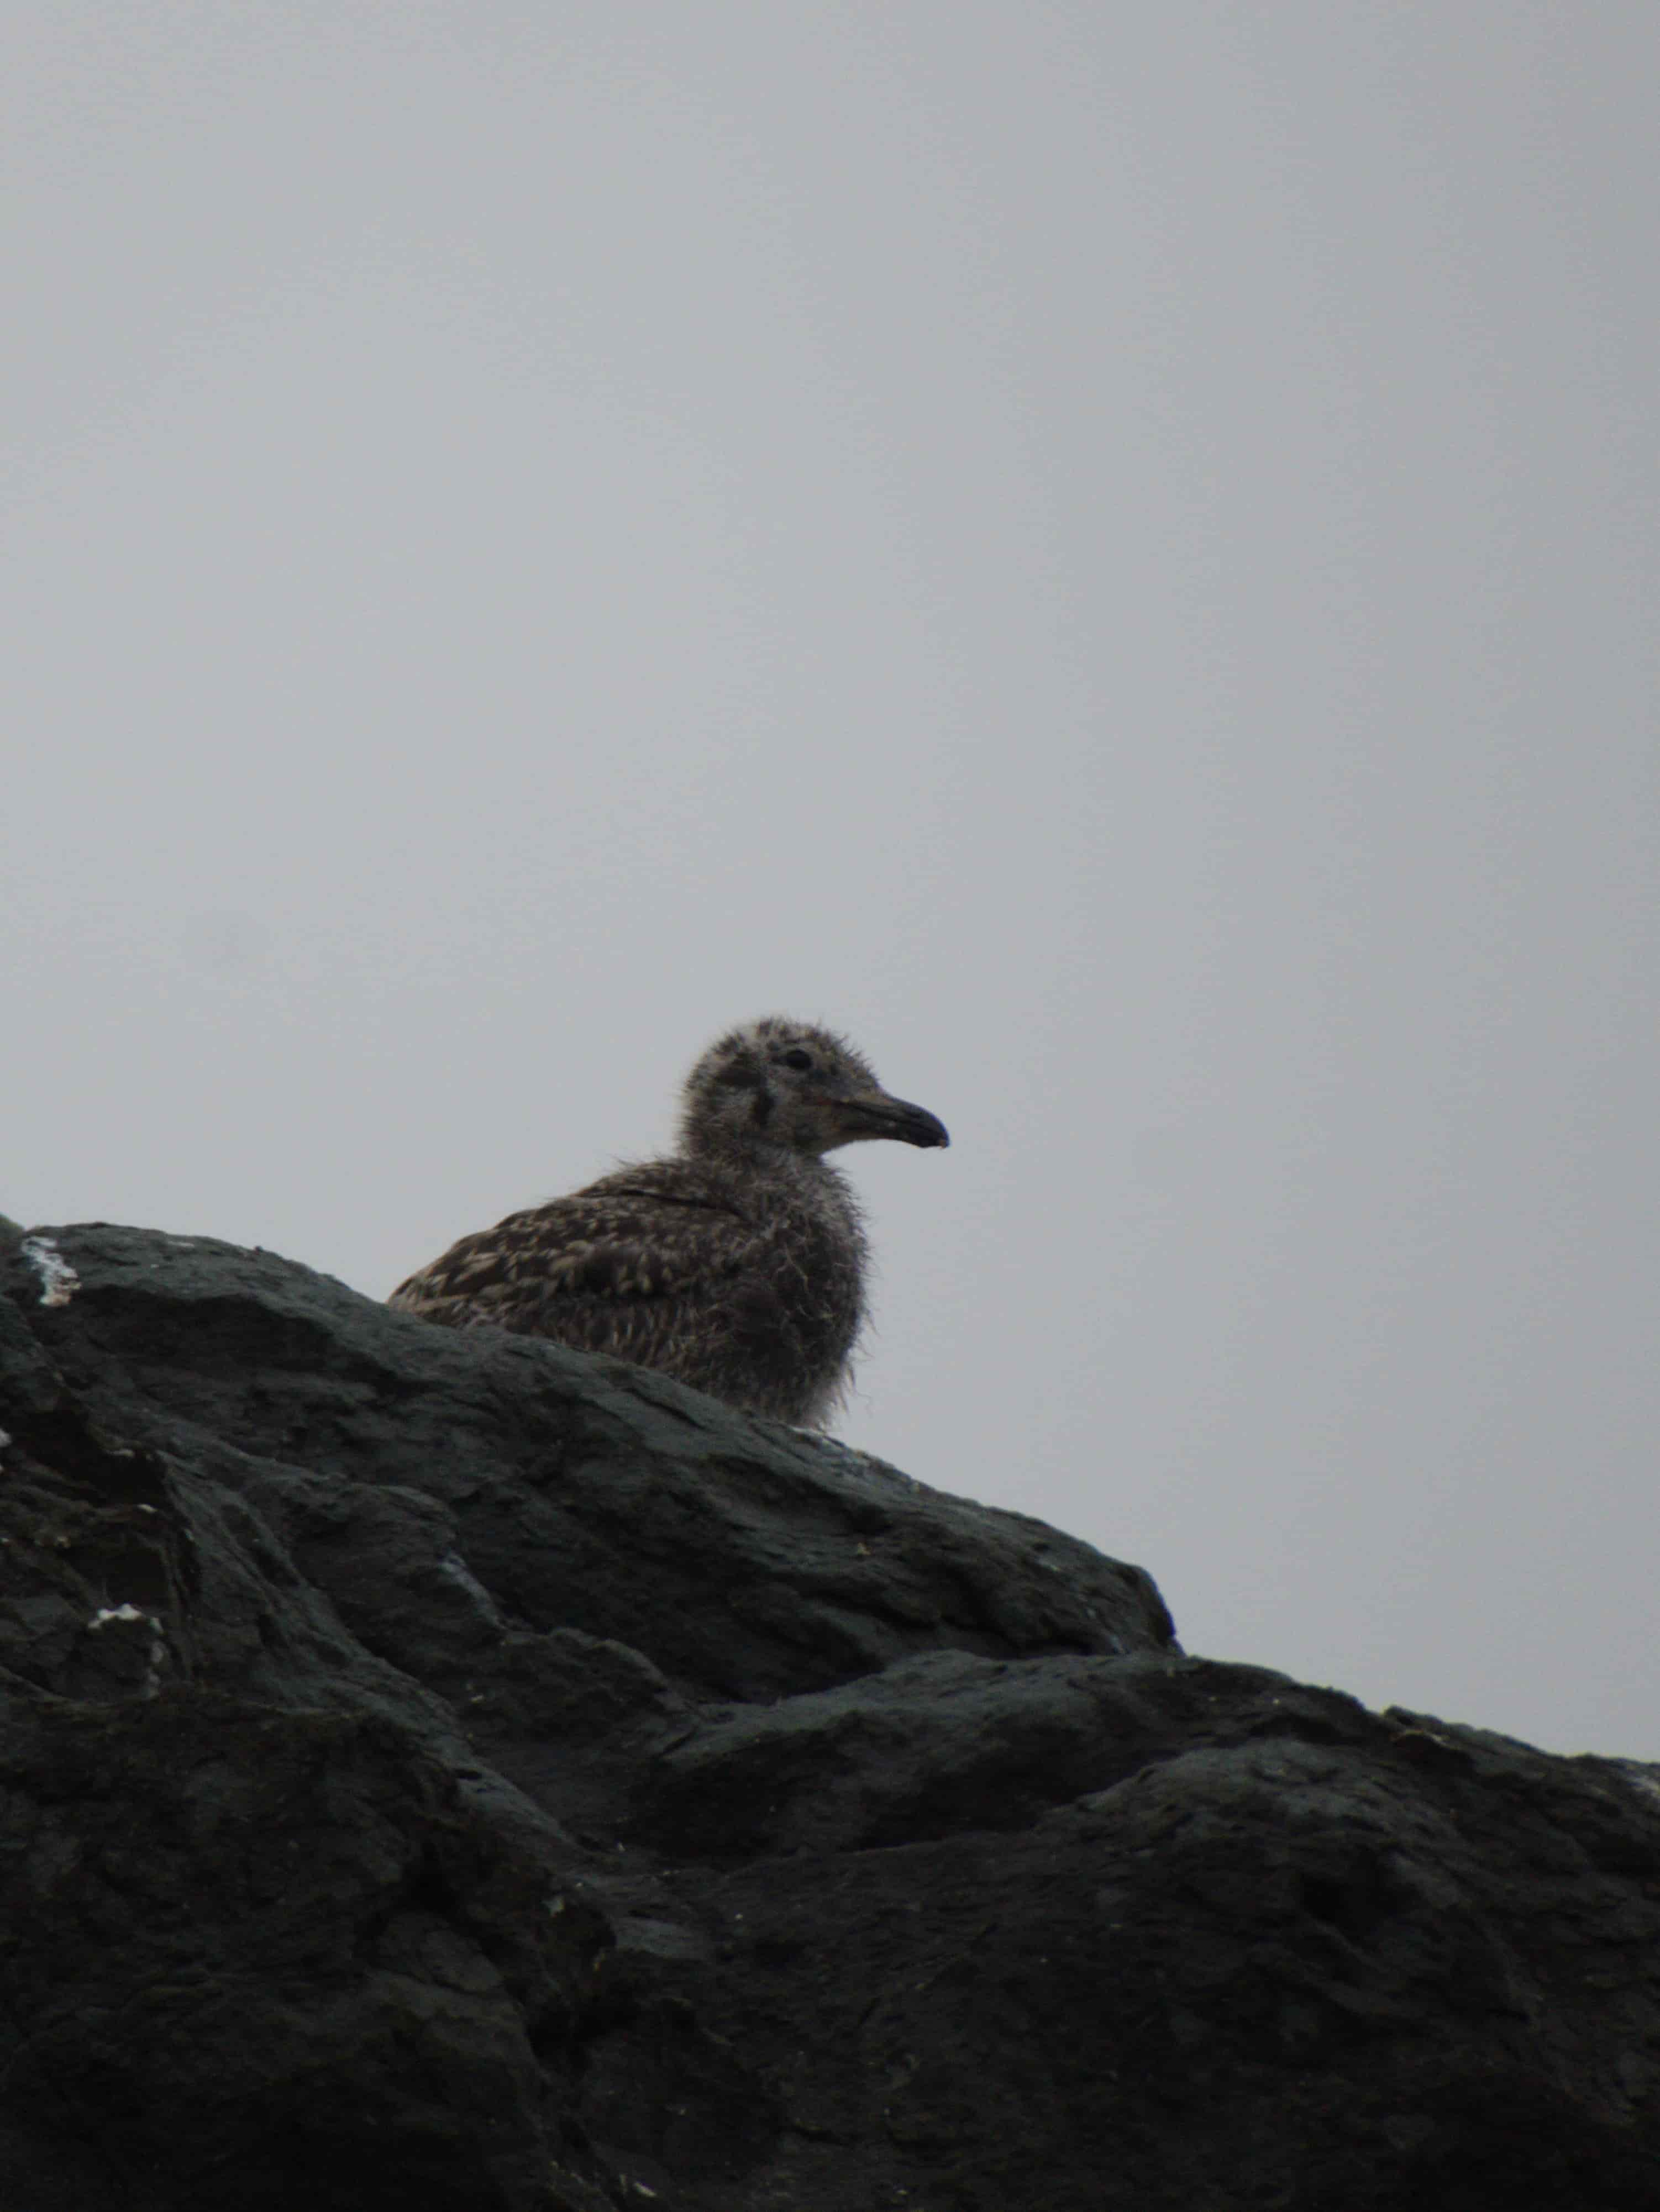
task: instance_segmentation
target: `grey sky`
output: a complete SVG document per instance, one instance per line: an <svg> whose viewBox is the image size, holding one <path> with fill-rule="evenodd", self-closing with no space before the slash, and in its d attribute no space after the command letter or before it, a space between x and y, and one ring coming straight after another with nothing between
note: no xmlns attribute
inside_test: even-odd
<svg viewBox="0 0 1660 2212"><path fill-rule="evenodd" d="M267 1244L379 1295L458 1235L664 1141L683 1067L720 1027L771 1008L831 1019L953 1130L951 1152L853 1155L883 1261L878 1326L842 1433L937 1485L1049 1518L1156 1573L1189 1645L1575 1748L1657 1755L1655 1254L1657 90L1660 10L1524 4L645 6L89 4L14 9L0 89L11 161L5 625L8 1133L0 1208L33 1222L107 1217Z"/></svg>

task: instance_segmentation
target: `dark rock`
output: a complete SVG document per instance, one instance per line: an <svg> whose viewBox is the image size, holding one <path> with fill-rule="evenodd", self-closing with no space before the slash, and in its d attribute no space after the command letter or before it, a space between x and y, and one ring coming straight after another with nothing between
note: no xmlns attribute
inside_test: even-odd
<svg viewBox="0 0 1660 2212"><path fill-rule="evenodd" d="M855 1452L746 1419L650 1374L526 1340L429 1328L267 1254L95 1226L37 1233L0 1261L0 2205L427 2212L1187 2211L1247 2208L1660 2208L1660 1773L1630 1762L1553 1759L1506 1740L1182 1655L1148 1578L1033 1522L935 1494Z"/></svg>

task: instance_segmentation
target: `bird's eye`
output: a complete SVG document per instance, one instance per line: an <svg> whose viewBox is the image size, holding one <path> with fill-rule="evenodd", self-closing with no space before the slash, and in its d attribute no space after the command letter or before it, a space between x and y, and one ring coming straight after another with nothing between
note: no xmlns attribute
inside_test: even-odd
<svg viewBox="0 0 1660 2212"><path fill-rule="evenodd" d="M790 1050L781 1055L781 1064L796 1070L806 1071L811 1070L814 1064L812 1055L805 1050L798 1048Z"/></svg>

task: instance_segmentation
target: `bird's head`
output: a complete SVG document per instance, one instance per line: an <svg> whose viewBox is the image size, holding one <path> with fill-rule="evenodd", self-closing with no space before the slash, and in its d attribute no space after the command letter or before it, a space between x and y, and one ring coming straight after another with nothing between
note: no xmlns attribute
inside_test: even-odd
<svg viewBox="0 0 1660 2212"><path fill-rule="evenodd" d="M685 1082L681 1128L684 1148L690 1153L737 1142L772 1146L813 1157L854 1142L889 1138L921 1147L945 1147L950 1140L944 1125L927 1109L891 1096L882 1089L866 1062L846 1042L819 1028L775 1015L747 1024L721 1037L702 1055Z"/></svg>

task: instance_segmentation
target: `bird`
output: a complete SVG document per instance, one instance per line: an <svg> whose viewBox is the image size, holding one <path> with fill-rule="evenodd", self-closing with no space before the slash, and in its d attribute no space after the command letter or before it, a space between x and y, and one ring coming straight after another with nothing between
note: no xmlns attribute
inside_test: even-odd
<svg viewBox="0 0 1660 2212"><path fill-rule="evenodd" d="M845 1039L818 1025L774 1014L732 1028L699 1056L683 1085L677 1150L665 1157L622 1167L575 1193L509 1214L490 1229L466 1235L390 1294L390 1306L453 1328L491 1326L649 1367L745 1412L821 1430L846 1395L853 1352L863 1324L868 1249L860 1207L849 1182L825 1156L854 1143L889 1139L926 1149L949 1146L947 1128L933 1112L885 1091L865 1058Z"/></svg>

